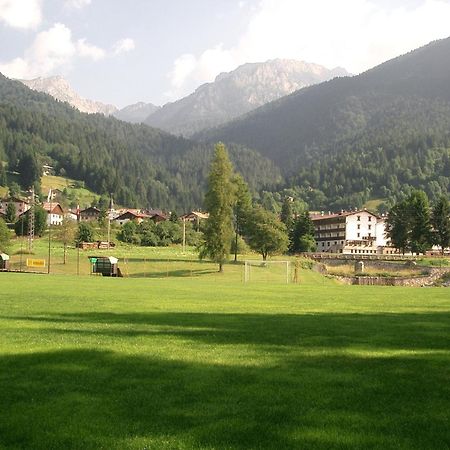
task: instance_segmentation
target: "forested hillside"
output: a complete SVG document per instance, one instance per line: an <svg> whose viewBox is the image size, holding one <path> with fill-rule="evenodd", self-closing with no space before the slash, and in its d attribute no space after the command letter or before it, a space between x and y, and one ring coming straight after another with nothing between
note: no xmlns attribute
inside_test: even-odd
<svg viewBox="0 0 450 450"><path fill-rule="evenodd" d="M212 152L212 145L198 145L192 142L143 125L132 125L98 114L83 114L66 104L55 100L47 95L33 91L19 83L0 75L0 159L7 162L9 171L19 171L25 161L36 161L54 166L57 174L66 174L75 179L84 180L86 185L100 194L113 193L117 201L125 205L182 210L202 206L205 177ZM272 186L280 182L280 174L273 164L256 153L240 146L230 146L230 153L236 167L246 178L255 192L265 186Z"/></svg>
<svg viewBox="0 0 450 450"><path fill-rule="evenodd" d="M321 208L344 208L360 206L369 198L395 196L402 190L406 192L412 187L424 188L433 199L443 192L448 192L450 177L450 39L438 41L381 65L356 77L340 78L304 89L264 106L242 118L198 136L203 139L213 141L236 142L254 149L277 163L288 178L287 187L294 187L310 202L310 206Z"/></svg>

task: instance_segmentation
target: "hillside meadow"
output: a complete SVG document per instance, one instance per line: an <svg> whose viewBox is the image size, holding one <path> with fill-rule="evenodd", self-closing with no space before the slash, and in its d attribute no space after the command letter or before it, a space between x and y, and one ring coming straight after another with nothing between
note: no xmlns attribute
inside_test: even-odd
<svg viewBox="0 0 450 450"><path fill-rule="evenodd" d="M211 262L194 262L194 251L182 255L179 248L157 249L134 249L136 259L153 257L154 272L124 278L66 275L56 272L58 254L54 255L55 274L0 273L0 449L229 449L366 448L427 449L448 448L450 399L450 299L446 288L404 288L344 286L307 269L300 269L300 283L286 285L276 279L260 277L258 282L242 283L242 265L228 264L222 276ZM131 258L133 249L125 247L116 249L117 256ZM45 245L38 241L36 253L45 253ZM170 277L161 267L169 267Z"/></svg>

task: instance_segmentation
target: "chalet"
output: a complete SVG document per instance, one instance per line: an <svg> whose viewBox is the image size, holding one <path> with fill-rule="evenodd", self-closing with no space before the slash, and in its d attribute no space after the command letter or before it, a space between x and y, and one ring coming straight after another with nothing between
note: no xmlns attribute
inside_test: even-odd
<svg viewBox="0 0 450 450"><path fill-rule="evenodd" d="M385 219L366 210L359 210L355 211L344 211L334 214L313 214L311 217L315 229L316 251L323 252L353 254L383 254L388 244L385 231Z"/></svg>
<svg viewBox="0 0 450 450"><path fill-rule="evenodd" d="M47 219L47 225L61 225L64 217L64 211L60 204L58 203L44 202L42 206L47 213L48 214Z"/></svg>
<svg viewBox="0 0 450 450"><path fill-rule="evenodd" d="M181 216L180 219L184 221L191 222L196 227L197 231L199 231L200 221L208 219L210 213L206 213L197 211L192 211L188 213Z"/></svg>
<svg viewBox="0 0 450 450"><path fill-rule="evenodd" d="M138 224L142 222L147 219L150 219L150 216L147 214L141 213L140 210L127 210L121 214L114 219L114 221L120 225L122 225L127 222L132 221L138 223Z"/></svg>
<svg viewBox="0 0 450 450"><path fill-rule="evenodd" d="M65 218L73 221L77 221L78 219L78 215L76 210L69 209L65 214L64 216Z"/></svg>
<svg viewBox="0 0 450 450"><path fill-rule="evenodd" d="M169 216L162 211L160 210L150 210L152 211L147 211L145 212L149 215L150 219L156 223L159 223L168 220Z"/></svg>
<svg viewBox="0 0 450 450"><path fill-rule="evenodd" d="M92 206L80 211L80 221L84 222L89 221L98 220L101 215L101 210L97 208Z"/></svg>
<svg viewBox="0 0 450 450"><path fill-rule="evenodd" d="M25 200L21 199L17 197L12 196L0 200L0 211L4 214L6 214L7 208L10 203L14 204L15 209L16 213L16 217L18 217L30 209L30 207L29 203Z"/></svg>

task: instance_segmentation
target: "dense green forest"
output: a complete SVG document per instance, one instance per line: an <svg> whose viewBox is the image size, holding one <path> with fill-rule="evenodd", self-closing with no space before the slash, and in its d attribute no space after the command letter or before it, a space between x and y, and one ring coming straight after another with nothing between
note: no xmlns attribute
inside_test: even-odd
<svg viewBox="0 0 450 450"><path fill-rule="evenodd" d="M32 166L36 160L41 167L44 162L54 167L57 174L66 175L72 178L85 181L86 185L100 194L113 193L117 202L129 206L171 209L181 211L202 206L206 178L212 153L212 145L195 143L144 125L133 125L98 114L90 115L81 113L68 105L57 101L47 95L30 90L21 84L0 75L0 161L5 161L9 172L22 172L22 184L25 189L29 181L23 169ZM281 182L280 172L273 163L258 154L239 145L231 145L229 151L237 171L242 173L255 193L264 188L271 188Z"/></svg>
<svg viewBox="0 0 450 450"><path fill-rule="evenodd" d="M310 207L318 209L334 209L359 207L370 198L390 198L392 202L400 195L406 195L414 188L424 189L433 200L448 192L450 183L450 53L450 38L429 45L387 62L358 76L340 78L301 90L261 108L224 126L196 136L205 141L236 142L256 150L276 163L286 177L285 188L289 188L308 202Z"/></svg>

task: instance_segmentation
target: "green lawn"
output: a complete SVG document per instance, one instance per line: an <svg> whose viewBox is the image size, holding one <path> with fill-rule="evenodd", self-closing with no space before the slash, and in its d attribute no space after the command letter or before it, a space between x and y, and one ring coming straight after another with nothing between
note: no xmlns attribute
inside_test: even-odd
<svg viewBox="0 0 450 450"><path fill-rule="evenodd" d="M0 448L9 449L312 449L371 449L449 449L450 435L450 298L448 288L404 288L341 286L308 271L301 271L301 285L287 285L264 283L242 284L230 265L224 275L200 275L195 277L107 279L98 277L0 273Z"/></svg>

